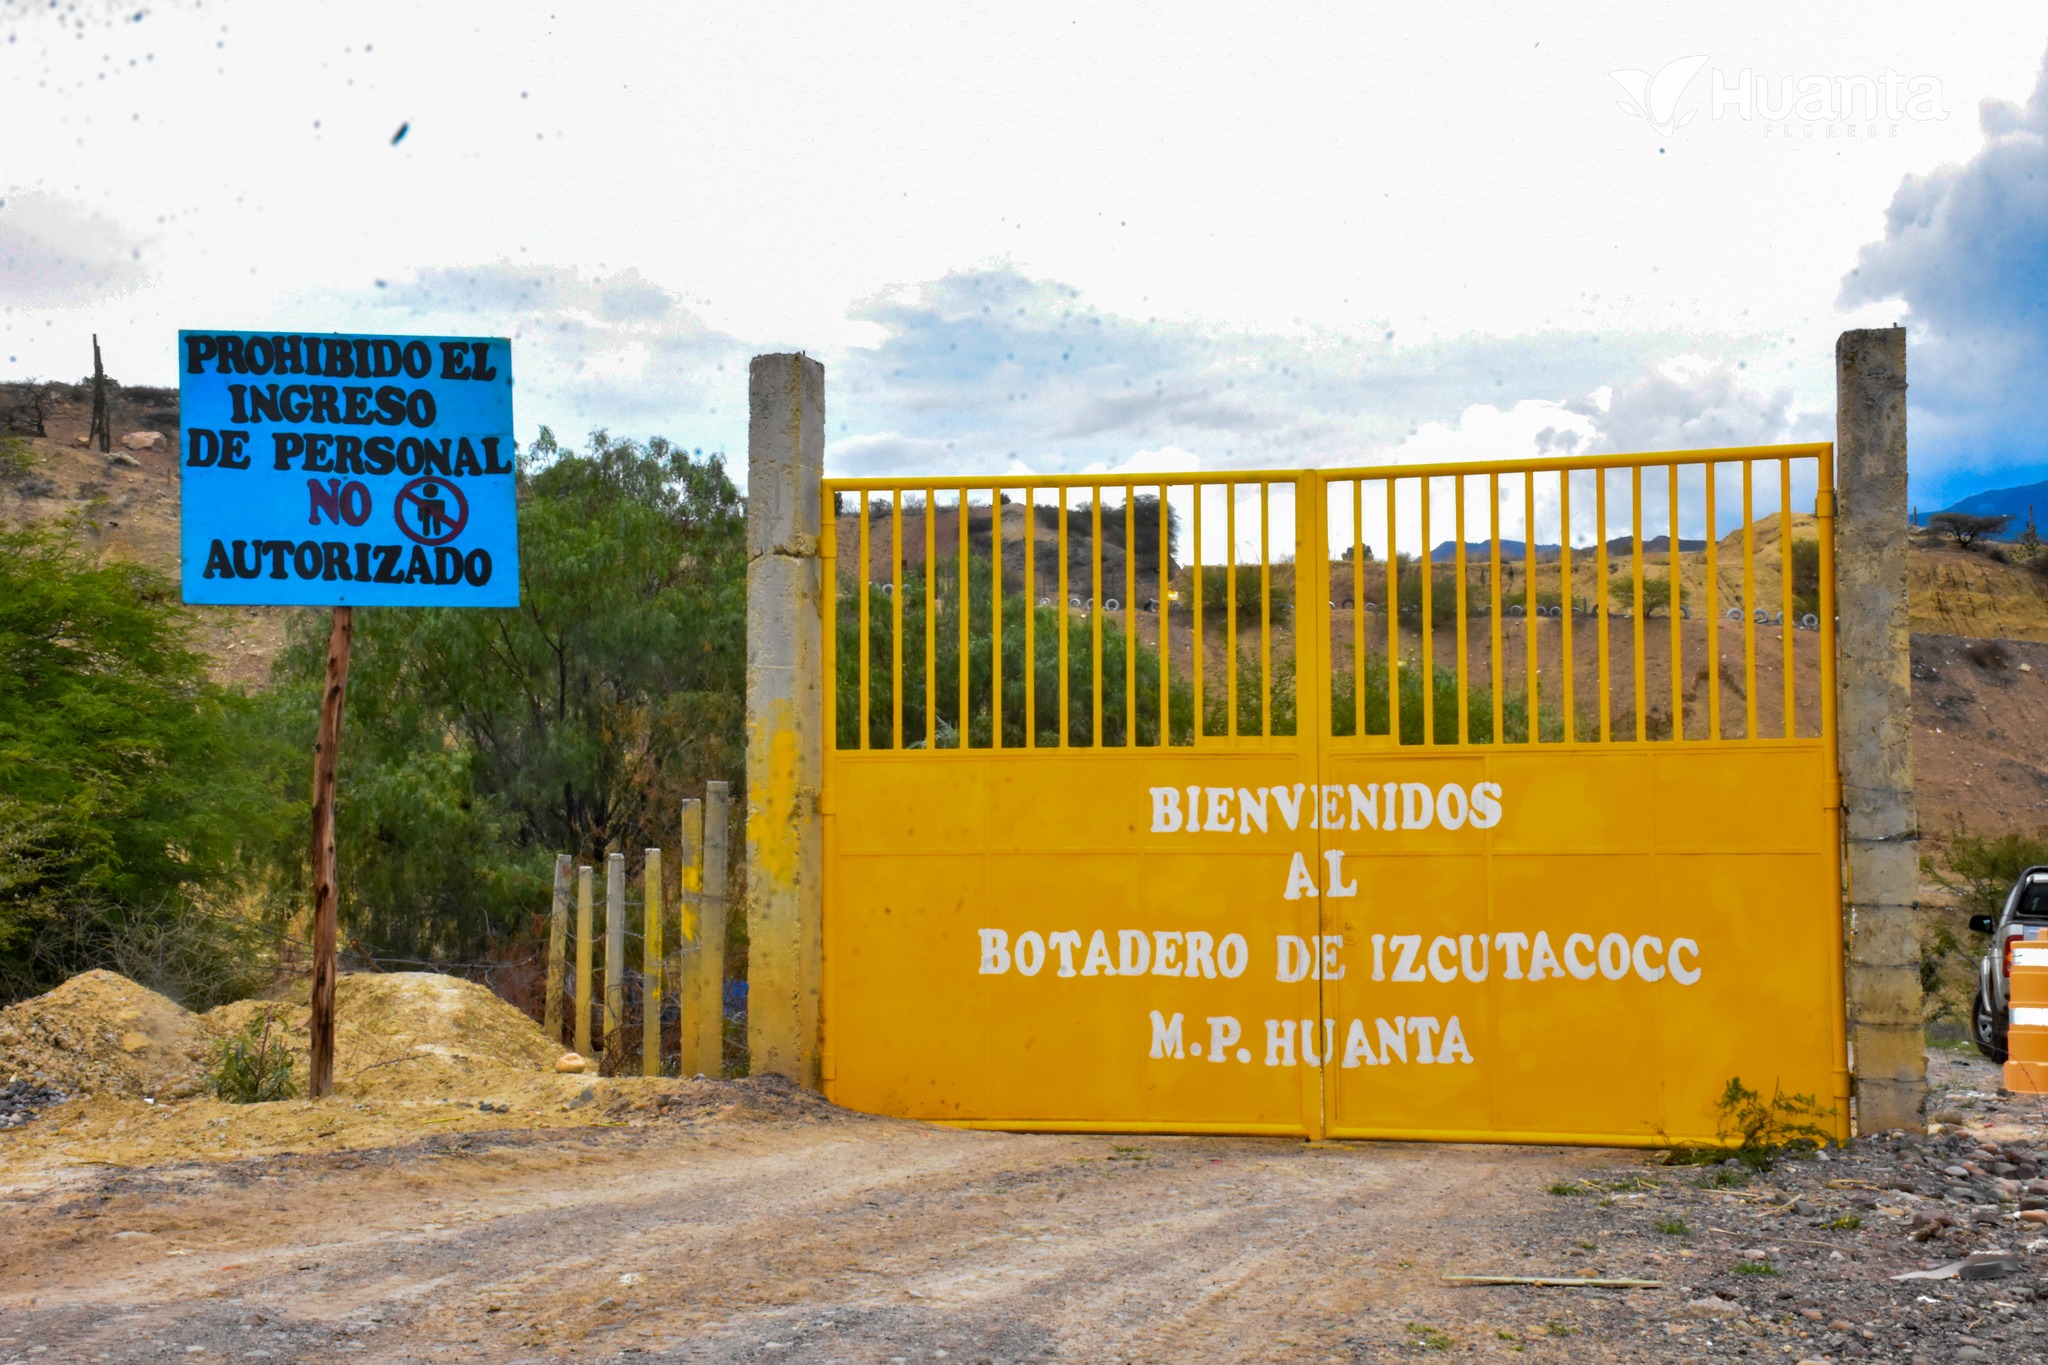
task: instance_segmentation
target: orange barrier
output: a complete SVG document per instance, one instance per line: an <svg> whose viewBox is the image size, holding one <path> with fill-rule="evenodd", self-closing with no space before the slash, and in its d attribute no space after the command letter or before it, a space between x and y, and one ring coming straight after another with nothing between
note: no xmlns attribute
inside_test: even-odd
<svg viewBox="0 0 2048 1365"><path fill-rule="evenodd" d="M2004 1080L2006 1090L2018 1093L2048 1094L2048 939L2040 938L2041 930L2028 930L2029 938L2013 942L2008 994L2009 1024Z"/></svg>

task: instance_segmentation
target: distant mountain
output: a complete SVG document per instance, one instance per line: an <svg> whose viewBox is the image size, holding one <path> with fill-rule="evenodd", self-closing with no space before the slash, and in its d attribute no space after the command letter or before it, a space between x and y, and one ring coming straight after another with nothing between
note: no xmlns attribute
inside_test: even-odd
<svg viewBox="0 0 2048 1365"><path fill-rule="evenodd" d="M1447 540L1434 547L1431 552L1432 562L1454 562L1456 554L1456 543ZM1466 551L1468 560L1491 558L1490 542L1467 542ZM1660 535L1644 540L1643 547L1646 554L1670 551L1669 536ZM1626 555L1632 553L1632 537L1622 536L1608 541L1609 555ZM1537 560L1555 560L1561 556L1560 545L1538 543L1534 549ZM1504 539L1501 543L1503 559L1520 559L1524 552L1523 542ZM1706 541L1681 539L1678 545L1682 553L1706 549ZM1597 552L1596 546L1574 546L1575 553L1590 555Z"/></svg>
<svg viewBox="0 0 2048 1365"><path fill-rule="evenodd" d="M2043 519L2048 519L2048 480L2036 483L2010 488L1981 492L1961 500L1945 510L1972 515L1988 516L2009 515L2012 519L2002 539L2016 538L2025 527L2030 507L2036 517L2038 526Z"/></svg>

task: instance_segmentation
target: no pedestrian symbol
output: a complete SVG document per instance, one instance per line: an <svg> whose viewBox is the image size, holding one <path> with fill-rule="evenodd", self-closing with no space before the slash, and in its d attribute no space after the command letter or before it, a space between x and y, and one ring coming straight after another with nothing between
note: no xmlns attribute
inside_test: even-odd
<svg viewBox="0 0 2048 1365"><path fill-rule="evenodd" d="M433 476L422 476L404 485L394 500L394 518L401 533L420 545L435 546L444 544L461 534L468 520L468 501L454 482Z"/></svg>

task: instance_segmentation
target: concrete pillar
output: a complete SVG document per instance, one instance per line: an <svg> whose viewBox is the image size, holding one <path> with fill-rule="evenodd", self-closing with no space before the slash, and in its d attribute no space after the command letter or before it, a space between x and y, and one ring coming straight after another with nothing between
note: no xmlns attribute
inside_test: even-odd
<svg viewBox="0 0 2048 1365"><path fill-rule="evenodd" d="M1837 483L1838 745L1843 801L1849 921L1846 990L1858 1126L1864 1135L1895 1128L1921 1133L1925 1124L1925 1061L1917 929L1918 834L1910 751L1911 706L1909 645L1906 363L1905 332L1897 328L1848 331L1838 341Z"/></svg>
<svg viewBox="0 0 2048 1365"><path fill-rule="evenodd" d="M819 549L824 431L824 368L801 353L758 356L751 361L748 498L747 769L746 849L749 940L749 1043L751 1075L777 1074L813 1090L820 1087L823 841L820 796L823 758L822 587Z"/></svg>

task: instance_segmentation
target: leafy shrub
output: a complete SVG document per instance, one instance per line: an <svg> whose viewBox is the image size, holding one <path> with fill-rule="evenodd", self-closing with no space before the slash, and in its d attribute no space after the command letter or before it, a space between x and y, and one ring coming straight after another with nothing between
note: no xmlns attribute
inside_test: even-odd
<svg viewBox="0 0 2048 1365"><path fill-rule="evenodd" d="M1664 1160L1669 1165L1716 1165L1731 1158L1752 1171L1769 1170L1782 1154L1817 1150L1833 1140L1833 1130L1823 1122L1835 1116L1834 1108L1822 1106L1815 1096L1797 1093L1788 1095L1778 1088L1768 1100L1736 1078L1730 1078L1717 1105L1720 1144L1683 1145L1673 1148ZM1718 1172L1699 1182L1704 1187L1726 1187L1740 1180L1723 1180Z"/></svg>
<svg viewBox="0 0 2048 1365"><path fill-rule="evenodd" d="M1720 1114L1719 1131L1723 1138L1732 1141L1737 1159L1752 1169L1767 1170L1781 1153L1819 1149L1832 1140L1833 1132L1820 1121L1834 1116L1833 1107L1823 1107L1815 1096L1797 1093L1787 1095L1776 1087L1769 1101L1735 1077L1728 1082L1718 1106Z"/></svg>
<svg viewBox="0 0 2048 1365"><path fill-rule="evenodd" d="M217 1044L208 1073L209 1090L217 1098L230 1103L262 1103L294 1098L298 1092L292 1076L292 1057L282 1037L272 1037L273 1013L268 1008L247 1022L241 1031Z"/></svg>

